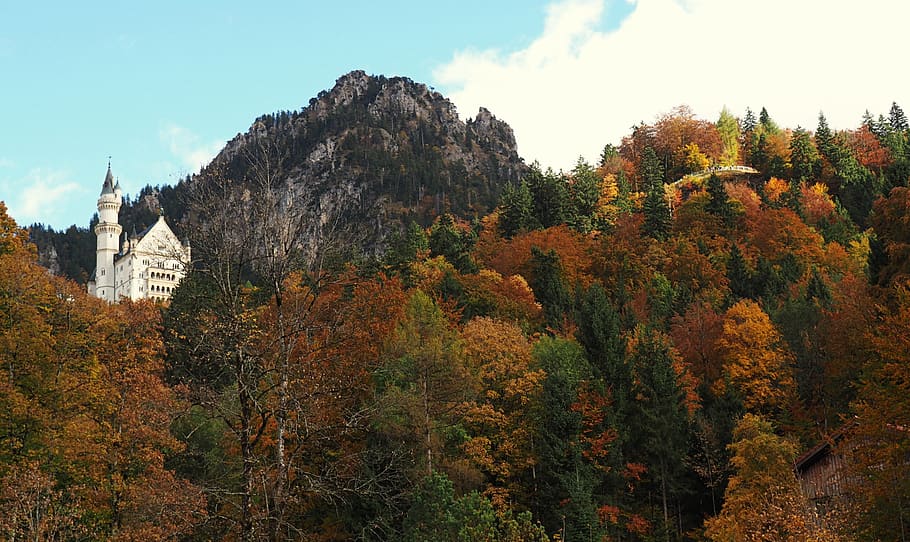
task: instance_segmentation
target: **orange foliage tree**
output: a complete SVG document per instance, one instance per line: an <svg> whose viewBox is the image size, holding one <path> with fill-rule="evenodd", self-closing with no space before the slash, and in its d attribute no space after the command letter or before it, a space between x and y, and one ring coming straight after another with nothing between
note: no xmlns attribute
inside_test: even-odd
<svg viewBox="0 0 910 542"><path fill-rule="evenodd" d="M806 222L810 225L817 225L821 220L829 218L834 213L836 206L828 192L827 185L816 183L810 186L806 185L800 186L800 203Z"/></svg>
<svg viewBox="0 0 910 542"><path fill-rule="evenodd" d="M711 385L720 379L723 373L723 367L721 355L718 346L718 342L723 330L723 317L718 314L710 303L697 301L690 305L684 314L675 316L672 321L670 335L683 360L688 364L700 384Z"/></svg>
<svg viewBox="0 0 910 542"><path fill-rule="evenodd" d="M847 133L847 144L860 164L879 175L891 162L891 156L887 147L883 146L876 135L872 133L869 125L864 125L856 130Z"/></svg>
<svg viewBox="0 0 910 542"><path fill-rule="evenodd" d="M555 250L559 258L569 284L591 284L590 267L591 243L587 238L563 225L542 230L532 231L517 235L510 240L491 237L481 237L476 248L475 255L484 266L497 272L505 277L520 275L532 281L532 247L537 247L543 252Z"/></svg>
<svg viewBox="0 0 910 542"><path fill-rule="evenodd" d="M200 518L204 502L198 489L165 468L165 452L182 448L168 430L179 408L174 392L164 384L159 309L148 303L107 304L88 295L74 284L51 276L35 262L35 252L0 203L0 348L0 361L5 369L0 376L0 477L5 477L0 505L0 517L15 517L27 508L35 521L15 524L7 534L14 539L66 532L68 536L112 538L117 540L164 539L187 532ZM8 485L15 472L22 476L21 486ZM50 476L61 485L48 489Z"/></svg>

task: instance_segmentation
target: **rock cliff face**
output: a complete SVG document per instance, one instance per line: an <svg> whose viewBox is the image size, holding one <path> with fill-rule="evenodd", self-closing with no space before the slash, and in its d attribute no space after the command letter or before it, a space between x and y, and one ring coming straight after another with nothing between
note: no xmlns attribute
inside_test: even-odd
<svg viewBox="0 0 910 542"><path fill-rule="evenodd" d="M306 202L312 228L300 242L314 247L329 226L340 224L354 233L361 251L368 254L381 252L385 235L412 220L427 226L439 214L447 212L466 218L486 214L495 206L504 184L519 180L527 169L517 152L514 135L510 127L482 107L473 120L461 121L452 102L426 86L401 77L370 76L357 70L339 78L332 89L321 93L299 112L282 112L257 118L248 131L233 138L199 177L219 174L255 190L254 178L265 155L283 198Z"/></svg>

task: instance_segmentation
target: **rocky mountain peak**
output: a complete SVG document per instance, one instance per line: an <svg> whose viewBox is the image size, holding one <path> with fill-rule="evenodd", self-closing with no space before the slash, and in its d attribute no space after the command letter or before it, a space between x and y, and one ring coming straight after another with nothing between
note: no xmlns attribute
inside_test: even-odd
<svg viewBox="0 0 910 542"><path fill-rule="evenodd" d="M506 151L516 148L516 142L513 130L508 124L498 119L485 107L480 107L478 113L474 119L468 122L468 126L472 128L482 140L492 145L500 145L500 151Z"/></svg>

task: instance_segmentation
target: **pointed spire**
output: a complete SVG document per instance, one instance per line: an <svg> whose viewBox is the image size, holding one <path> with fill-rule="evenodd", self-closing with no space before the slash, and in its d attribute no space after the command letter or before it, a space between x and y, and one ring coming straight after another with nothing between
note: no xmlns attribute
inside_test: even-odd
<svg viewBox="0 0 910 542"><path fill-rule="evenodd" d="M114 181L113 176L111 171L110 160L101 193L101 195L114 194Z"/></svg>

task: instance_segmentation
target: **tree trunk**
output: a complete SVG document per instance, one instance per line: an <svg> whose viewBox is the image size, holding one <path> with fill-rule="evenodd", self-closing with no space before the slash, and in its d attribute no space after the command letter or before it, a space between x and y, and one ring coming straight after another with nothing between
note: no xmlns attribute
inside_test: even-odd
<svg viewBox="0 0 910 542"><path fill-rule="evenodd" d="M431 424L429 403L428 390L428 380L429 378L428 371L425 371L422 386L423 403L425 419L425 439L427 463L427 474L431 475L433 471L432 464L431 430Z"/></svg>
<svg viewBox="0 0 910 542"><path fill-rule="evenodd" d="M278 541L285 510L286 490L288 475L288 466L285 451L285 440L288 406L289 369L290 347L288 335L285 330L285 326L282 303L281 285L276 283L275 288L276 315L280 348L278 368L279 378L276 419L276 461L277 469L273 500L273 507L271 536L273 541Z"/></svg>
<svg viewBox="0 0 910 542"><path fill-rule="evenodd" d="M237 365L238 397L241 412L240 421L240 432L239 436L243 471L240 511L240 519L241 539L245 542L253 540L253 529L251 513L251 498L253 490L253 472L254 462L251 433L253 407L245 372L245 361L242 353L237 353Z"/></svg>

